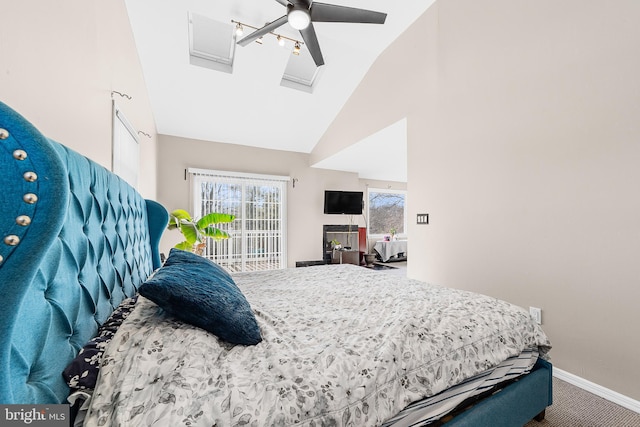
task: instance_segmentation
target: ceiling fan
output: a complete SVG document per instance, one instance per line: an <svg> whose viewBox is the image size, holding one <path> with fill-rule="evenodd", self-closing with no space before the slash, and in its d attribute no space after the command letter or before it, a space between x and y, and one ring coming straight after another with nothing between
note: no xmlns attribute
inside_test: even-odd
<svg viewBox="0 0 640 427"><path fill-rule="evenodd" d="M387 14L374 11L316 2L311 0L275 0L287 8L287 14L269 23L238 41L238 45L245 46L256 40L262 36L273 31L287 22L295 29L299 31L317 67L324 65L324 60L312 22L370 23L381 24L385 22Z"/></svg>

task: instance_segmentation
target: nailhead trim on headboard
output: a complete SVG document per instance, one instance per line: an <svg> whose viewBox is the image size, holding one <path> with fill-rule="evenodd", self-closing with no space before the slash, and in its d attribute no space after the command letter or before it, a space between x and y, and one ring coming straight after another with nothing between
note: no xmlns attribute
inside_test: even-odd
<svg viewBox="0 0 640 427"><path fill-rule="evenodd" d="M37 175L33 170L33 164L28 158L28 154L24 149L19 147L16 143L8 129L4 128L0 128L0 143L4 149L11 153L12 157L16 163L10 168L3 168L3 173L8 173L13 172L23 177L22 194L22 199L21 208L16 217L15 224L21 227L17 227L3 228L4 235L2 237L2 241L5 246L5 250L0 250L0 266L4 263L13 251L11 248L18 245L26 231L26 227L31 224L31 216L35 210L36 204L38 199L36 194L38 190ZM6 187L3 191L7 192ZM22 220L18 221L19 216ZM25 222L25 218L29 218Z"/></svg>
<svg viewBox="0 0 640 427"><path fill-rule="evenodd" d="M14 159L19 160L24 160L28 157L26 152L23 150L15 150L13 153L13 155Z"/></svg>

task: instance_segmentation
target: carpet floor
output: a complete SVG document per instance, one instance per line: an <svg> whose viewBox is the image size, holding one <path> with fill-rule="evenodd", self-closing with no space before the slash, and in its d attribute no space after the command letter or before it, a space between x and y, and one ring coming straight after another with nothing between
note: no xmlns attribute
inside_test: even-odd
<svg viewBox="0 0 640 427"><path fill-rule="evenodd" d="M553 382L553 405L547 408L545 419L541 422L531 421L524 426L526 427L640 427L640 414L625 408L554 377Z"/></svg>

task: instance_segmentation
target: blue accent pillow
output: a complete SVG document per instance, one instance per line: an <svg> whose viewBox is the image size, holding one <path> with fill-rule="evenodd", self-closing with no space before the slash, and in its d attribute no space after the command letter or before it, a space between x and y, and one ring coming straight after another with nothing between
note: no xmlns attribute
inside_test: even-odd
<svg viewBox="0 0 640 427"><path fill-rule="evenodd" d="M211 332L223 340L233 344L254 345L262 340L257 322L249 303L228 273L214 262L193 253L172 248L164 265L139 288L139 293L154 302L170 314L183 321Z"/></svg>

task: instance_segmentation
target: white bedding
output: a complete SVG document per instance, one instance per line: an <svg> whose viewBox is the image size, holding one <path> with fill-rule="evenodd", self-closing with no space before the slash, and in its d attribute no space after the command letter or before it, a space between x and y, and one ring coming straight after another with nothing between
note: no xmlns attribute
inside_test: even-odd
<svg viewBox="0 0 640 427"><path fill-rule="evenodd" d="M241 273L233 276L254 310L263 338L260 344L248 347L228 345L207 332L169 317L152 302L140 297L136 308L119 330L104 355L100 376L85 425L232 426L240 425L259 426L349 426L380 425L410 403L438 393L465 379L488 369L528 348L538 347L542 357L549 350L549 340L524 309L486 296L431 285L350 265L332 265L253 273Z"/></svg>

